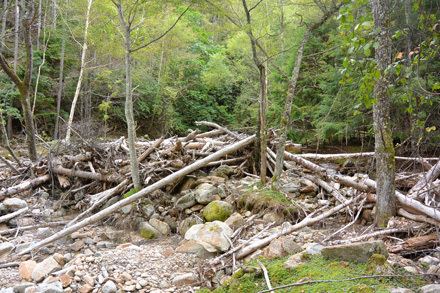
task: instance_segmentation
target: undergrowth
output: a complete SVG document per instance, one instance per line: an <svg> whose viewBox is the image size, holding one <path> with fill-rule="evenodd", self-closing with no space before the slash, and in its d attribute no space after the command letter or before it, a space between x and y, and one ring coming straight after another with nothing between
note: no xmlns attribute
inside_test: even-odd
<svg viewBox="0 0 440 293"><path fill-rule="evenodd" d="M301 282L321 280L341 280L365 276L369 276L365 263L359 263L331 260L327 260L320 256L312 256L310 261L303 264L291 270L284 268L284 264L288 257L271 260L260 259L269 272L272 287L276 287ZM427 284L424 280L419 277L411 278L383 278L361 279L349 281L308 284L274 291L279 293L284 292L373 292L389 292L388 289L396 287L415 289ZM223 286L216 289L212 292L217 293L238 293L257 292L269 289L268 288L262 274L244 274L238 278L230 280ZM246 266L258 267L257 261L252 261ZM398 269L395 274L406 274ZM211 291L205 289L197 292L209 292Z"/></svg>

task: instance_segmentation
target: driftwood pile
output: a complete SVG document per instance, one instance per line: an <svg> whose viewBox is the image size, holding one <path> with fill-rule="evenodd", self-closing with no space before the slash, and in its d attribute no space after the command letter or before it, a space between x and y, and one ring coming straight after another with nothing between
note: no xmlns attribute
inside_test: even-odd
<svg viewBox="0 0 440 293"><path fill-rule="evenodd" d="M216 128L210 132L202 133L198 130L191 131L186 137L161 138L155 141L139 141L137 145L139 153L138 161L144 189L106 208L96 212L109 198L127 191L131 186L128 150L124 138L111 142L84 142L74 150L69 146L48 147L48 155L37 164L9 162L2 166L0 201L19 193L28 195L30 190L40 186L47 189L57 187L63 191L59 198L70 202L81 189L86 196L75 199L74 204L84 212L67 224L61 231L39 242L20 252L21 255L31 252L79 229L103 219L121 208L153 193L158 190L172 193L185 176L201 168L216 166L224 164L232 165L236 176L254 176L253 145L256 136L235 133L212 122L200 122L197 124ZM364 205L375 200L376 183L366 175L347 176L320 166L318 162L345 159L374 157L374 153L343 154L334 155L302 154L295 155L286 151L284 165L285 169L311 180L323 190L327 196L335 198L338 203L335 207L324 210L318 210L310 214L300 222L282 229L282 231L261 239L256 237L231 248L231 250L218 257L209 261L209 266L214 267L246 256L277 238L302 228L319 222L337 212L342 211L349 213L353 221L325 239L330 243L331 239L341 231L351 225L358 219ZM408 219L436 226L440 226L440 214L438 210L440 191L440 161L435 158L417 158L397 157L396 160L413 161L424 167L426 172L415 174L404 173L396 175L396 185L407 192L395 191L399 207L398 214ZM438 241L438 237L433 234L422 238L402 243L392 248L393 252L406 252L426 246L433 247ZM268 166L269 172L274 168L275 156L275 145L268 144ZM378 235L383 234L404 232L409 228L397 226L374 232ZM349 198L339 191L341 186L349 186L357 191L355 195ZM357 239L335 240L334 243L348 241L359 241L374 236L372 232ZM16 213L7 215L9 219L28 212L24 210ZM292 143L290 147L299 148Z"/></svg>

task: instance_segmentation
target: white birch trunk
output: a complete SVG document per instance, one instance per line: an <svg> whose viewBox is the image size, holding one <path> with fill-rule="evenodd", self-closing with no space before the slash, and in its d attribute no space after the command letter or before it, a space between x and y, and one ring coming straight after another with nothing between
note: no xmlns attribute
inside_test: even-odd
<svg viewBox="0 0 440 293"><path fill-rule="evenodd" d="M77 103L81 88L81 85L83 78L85 66L85 61L87 50L88 44L87 46L87 41L89 21L90 9L93 1L92 0L88 0L88 4L87 11L85 28L84 37L84 42L81 59L81 65L79 77L75 94L73 99L67 126L67 129L65 141L69 144L71 134L71 130L74 116L75 108Z"/></svg>

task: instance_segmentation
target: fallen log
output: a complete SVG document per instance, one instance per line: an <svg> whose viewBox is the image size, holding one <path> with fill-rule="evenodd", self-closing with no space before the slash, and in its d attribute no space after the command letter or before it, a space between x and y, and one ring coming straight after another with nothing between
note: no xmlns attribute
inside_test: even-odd
<svg viewBox="0 0 440 293"><path fill-rule="evenodd" d="M401 243L400 243L389 248L389 252L397 254L412 252L421 250L426 249L433 248L439 244L439 241L438 236L435 232L431 234L417 237L410 238Z"/></svg>
<svg viewBox="0 0 440 293"><path fill-rule="evenodd" d="M428 195L431 188L432 182L436 180L440 175L440 160L427 172L426 176L423 176L415 186L411 188L407 195L410 198L415 198L424 199L425 195Z"/></svg>
<svg viewBox="0 0 440 293"><path fill-rule="evenodd" d="M143 153L138 157L138 162L140 163L146 159L154 150L158 148L163 141L164 139L163 135L162 137L157 140L153 145L153 146L150 147Z"/></svg>
<svg viewBox="0 0 440 293"><path fill-rule="evenodd" d="M399 203L405 207L407 207L412 210L416 210L418 212L436 220L440 222L440 213L436 208L429 207L414 199L408 197L404 195L398 191L396 191L396 197ZM344 176L336 175L332 177L334 177L336 181L344 180L347 183L351 182L351 186L355 188L361 187L360 191L365 191L370 189L376 190L376 182L371 179L365 179L363 183L355 182L350 177Z"/></svg>
<svg viewBox="0 0 440 293"><path fill-rule="evenodd" d="M89 172L78 170L67 169L63 167L59 166L52 168L52 170L54 173L73 177L77 177L86 179L102 181L110 182L115 183L121 183L125 178L117 174L106 175L98 173Z"/></svg>
<svg viewBox="0 0 440 293"><path fill-rule="evenodd" d="M6 222L13 218L22 214L26 212L26 211L30 208L26 207L11 213L10 213L1 217L0 218L0 223Z"/></svg>
<svg viewBox="0 0 440 293"><path fill-rule="evenodd" d="M211 127L216 128L224 132L237 139L240 139L239 135L231 131L226 128L222 127L219 125L215 123L206 121L197 121L194 123L198 126L202 125Z"/></svg>
<svg viewBox="0 0 440 293"><path fill-rule="evenodd" d="M189 174L211 162L217 160L227 154L235 151L243 147L252 143L255 138L255 134L249 137L233 144L232 145L205 158L197 161L190 165L182 169L143 189L127 198L120 201L86 219L60 231L20 252L18 255L22 255L44 246L86 226L96 222L125 206L132 203L158 189L166 186L170 184L184 176Z"/></svg>
<svg viewBox="0 0 440 293"><path fill-rule="evenodd" d="M0 201L4 200L5 198L23 191L30 189L32 189L50 180L51 177L50 174L47 174L42 176L23 182L19 184L0 191Z"/></svg>

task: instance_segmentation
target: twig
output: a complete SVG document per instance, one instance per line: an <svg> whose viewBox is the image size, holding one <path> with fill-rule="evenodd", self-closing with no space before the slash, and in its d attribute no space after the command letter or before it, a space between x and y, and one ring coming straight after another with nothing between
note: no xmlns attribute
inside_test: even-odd
<svg viewBox="0 0 440 293"><path fill-rule="evenodd" d="M4 263L0 264L0 268L18 267L21 264L18 262L11 262L9 263Z"/></svg>
<svg viewBox="0 0 440 293"><path fill-rule="evenodd" d="M62 221L64 222L58 222L48 223L36 225L25 226L11 229L5 230L0 231L0 235L10 234L11 233L19 231L26 231L33 230L38 228L56 226L60 226L66 224L66 221Z"/></svg>
<svg viewBox="0 0 440 293"><path fill-rule="evenodd" d="M2 223L8 221L13 218L26 212L29 208L27 207L20 209L12 213L5 215L1 217L0 218L0 223Z"/></svg>
<svg viewBox="0 0 440 293"><path fill-rule="evenodd" d="M355 242L363 240L371 237L375 237L375 236L388 234L395 233L408 232L408 228L404 227L405 228L395 228L377 231L373 232L369 234L364 235L357 237L350 238L349 240L338 240L331 242L332 245L339 244L343 244Z"/></svg>
<svg viewBox="0 0 440 293"><path fill-rule="evenodd" d="M309 284L326 283L338 282L353 281L364 279L381 278L407 278L425 276L437 276L437 274L430 274L425 274L403 275L379 275L367 276L351 278L340 280L321 280L302 282L291 284L281 286L270 289L269 290L259 291L259 293L273 292L273 291L282 289L287 288L305 285Z"/></svg>
<svg viewBox="0 0 440 293"><path fill-rule="evenodd" d="M257 260L258 263L263 271L263 272L267 286L270 291L273 290L271 285L267 269L265 267L261 262L260 260Z"/></svg>

